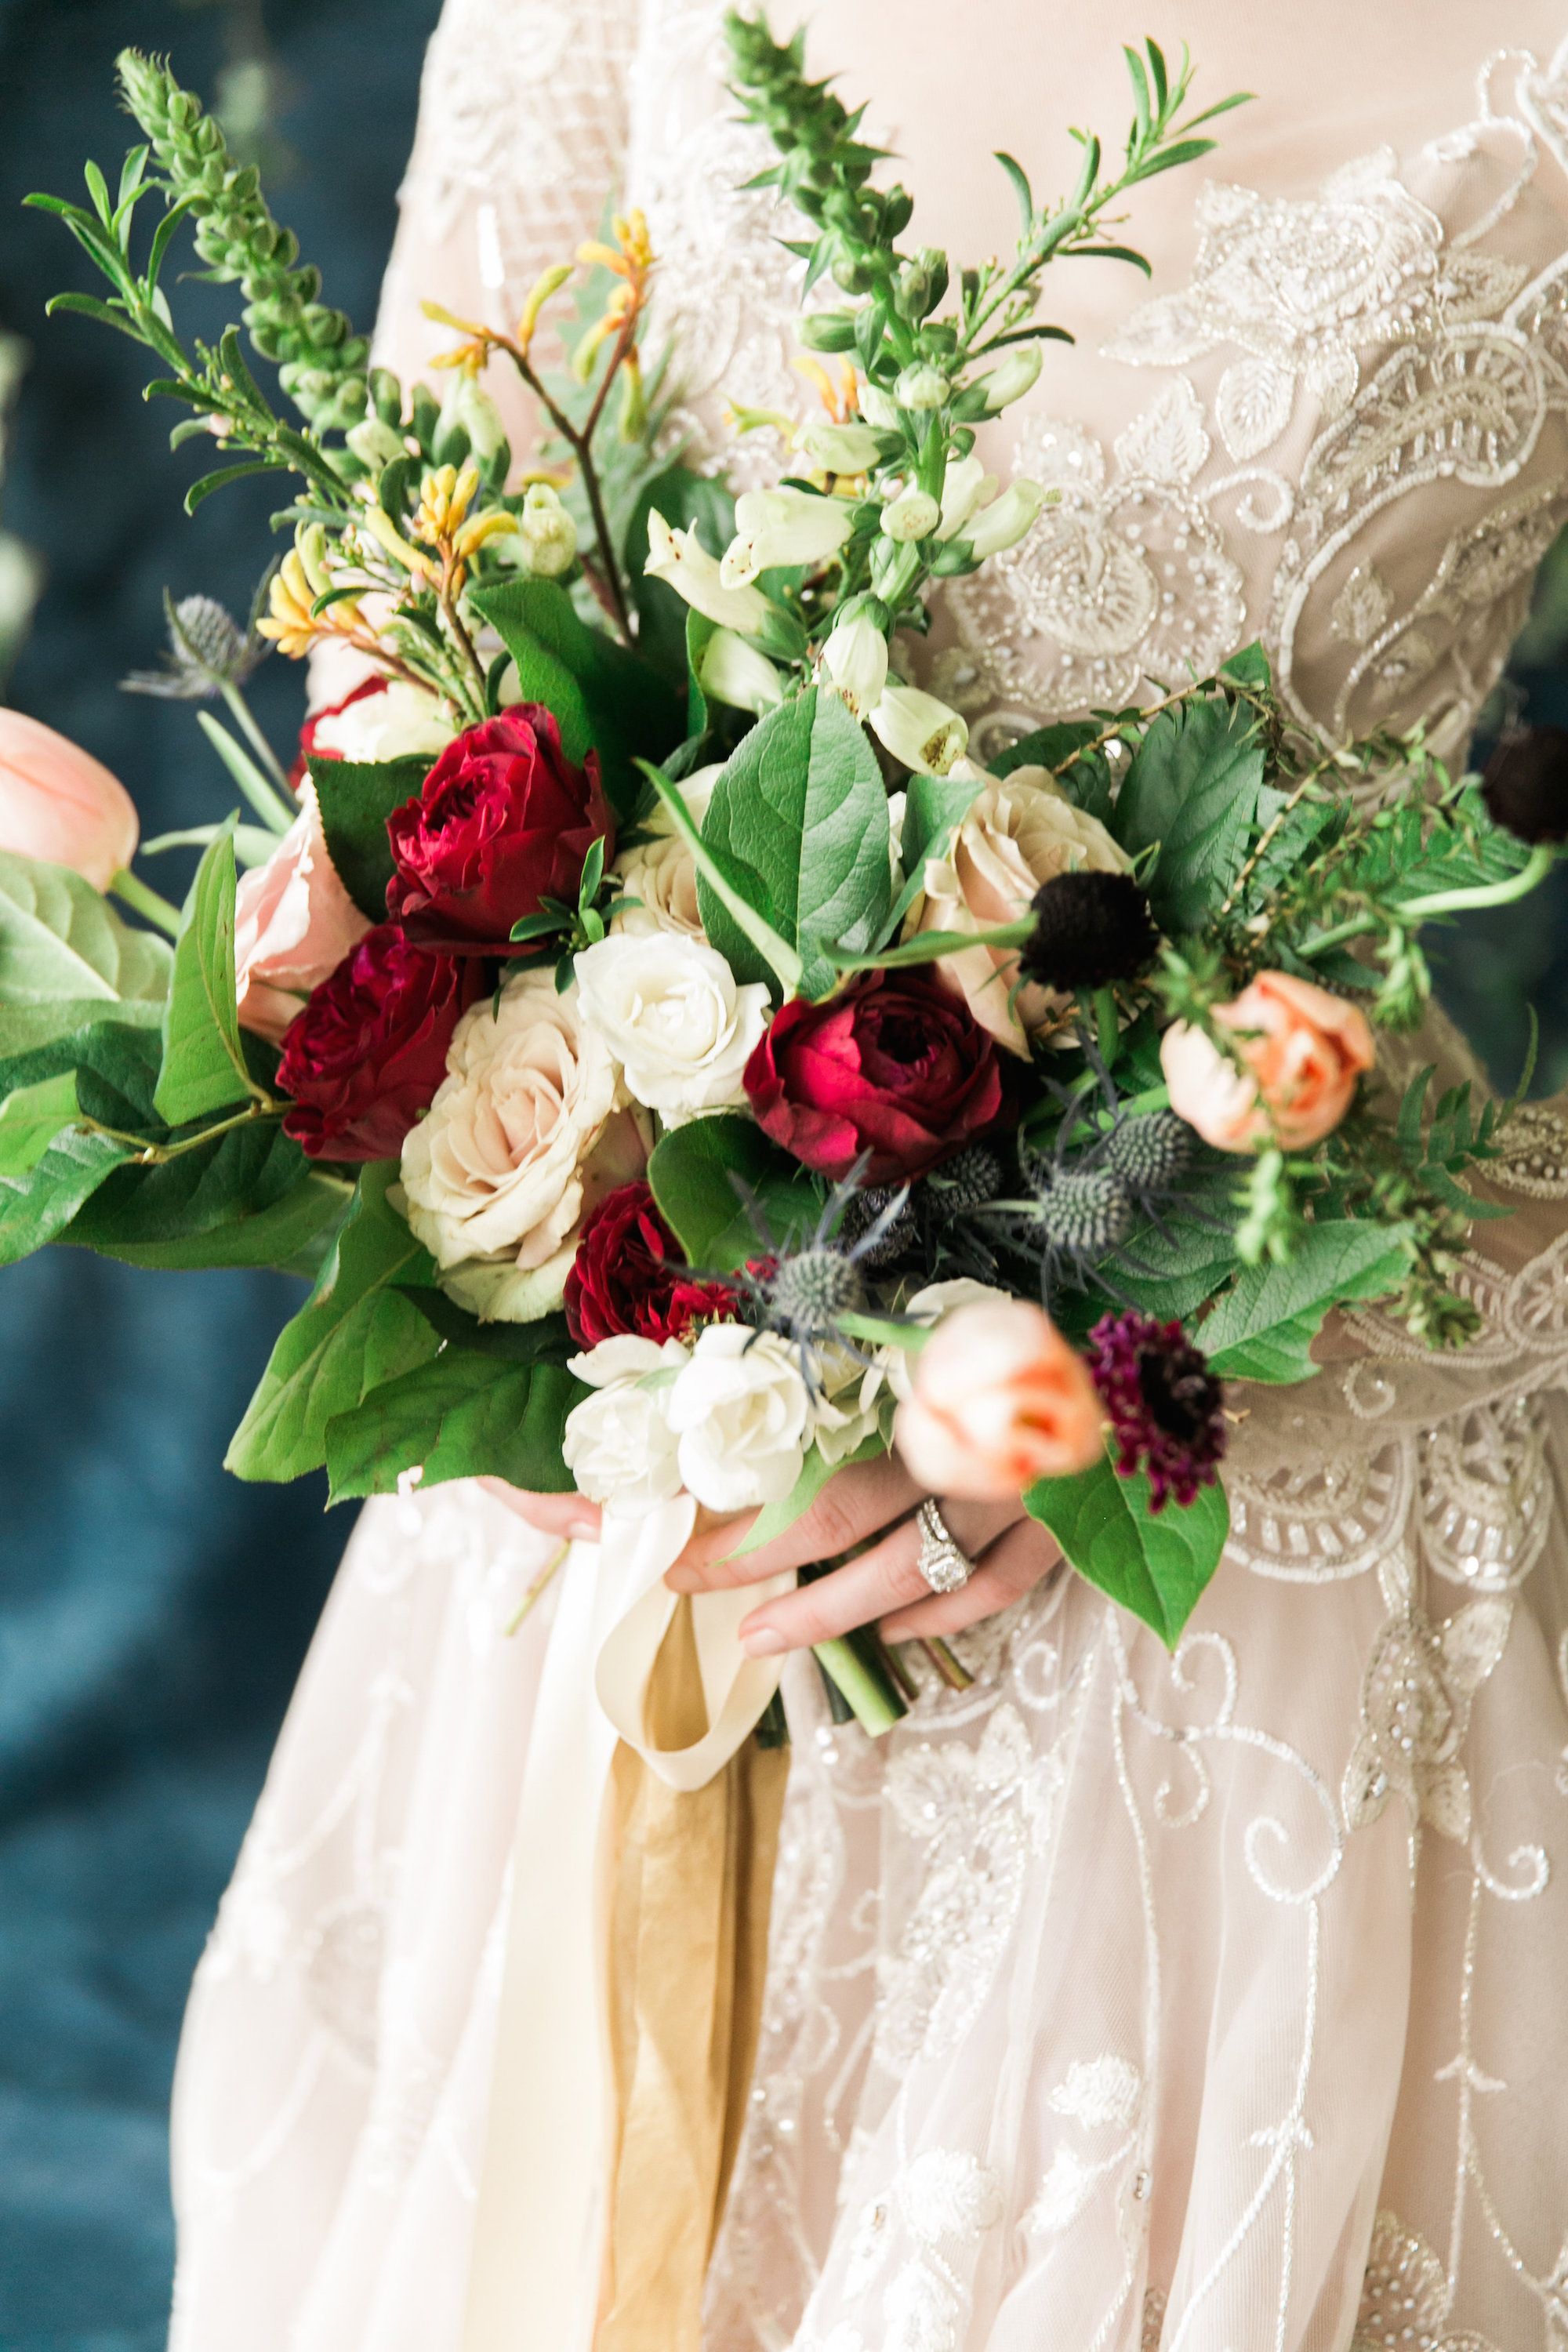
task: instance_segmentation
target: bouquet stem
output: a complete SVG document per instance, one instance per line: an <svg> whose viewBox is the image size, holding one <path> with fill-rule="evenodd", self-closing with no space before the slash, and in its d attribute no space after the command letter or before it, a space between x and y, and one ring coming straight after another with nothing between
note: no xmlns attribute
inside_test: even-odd
<svg viewBox="0 0 1568 2352"><path fill-rule="evenodd" d="M876 1635L862 1628L856 1633L817 1644L815 1653L826 1676L847 1704L861 1727L873 1738L885 1734L907 1711L906 1704L889 1668L885 1654Z"/></svg>

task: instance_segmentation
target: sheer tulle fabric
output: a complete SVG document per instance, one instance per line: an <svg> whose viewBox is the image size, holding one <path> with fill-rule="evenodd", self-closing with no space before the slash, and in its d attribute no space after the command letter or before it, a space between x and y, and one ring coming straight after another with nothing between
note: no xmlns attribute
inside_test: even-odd
<svg viewBox="0 0 1568 2352"><path fill-rule="evenodd" d="M1486 1333L1464 1358L1434 1361L1373 1314L1343 1318L1313 1383L1240 1400L1231 1548L1176 1657L1067 1575L968 1639L973 1691L932 1690L884 1743L828 1725L808 1665L786 1684L795 1747L753 2109L710 2285L712 2352L1564 2352L1568 2331L1568 1544L1561 1490L1568 1457L1568 1132L1544 1109L1514 1123L1495 1187L1520 1213L1470 1264ZM1164 179L1138 225L1162 266L1141 310L1120 284L992 462L1056 472L1068 495L994 583L952 602L937 638L937 681L971 710L980 748L1023 719L1120 698L1261 631L1301 711L1327 730L1426 716L1458 741L1504 653L1536 560L1563 515L1568 83L1551 65L1551 10L1521 8L1517 52L1489 64L1475 122L1429 111L1474 37L1469 13L1442 5L1383 110L1402 148L1362 164L1368 114L1351 59L1293 126L1266 194ZM505 1633L544 1548L487 1496L449 1488L370 1506L351 1547L194 1995L175 2098L181 2263L174 2352L456 2352L489 2084L511 1829L552 1610ZM433 58L382 340L411 373L424 346L414 294L507 304L595 219L622 149L653 218L700 449L719 400L797 405L786 269L763 199L733 193L759 160L717 100L708 0L574 0L570 9L450 0ZM823 62L851 64L891 11L847 0ZM1436 1025L1414 1054L1461 1071L1463 1050ZM1271 37L1258 30L1246 77L1267 89ZM1032 9L1009 37L1024 58L1041 38ZM1100 39L1079 24L1054 71Z"/></svg>

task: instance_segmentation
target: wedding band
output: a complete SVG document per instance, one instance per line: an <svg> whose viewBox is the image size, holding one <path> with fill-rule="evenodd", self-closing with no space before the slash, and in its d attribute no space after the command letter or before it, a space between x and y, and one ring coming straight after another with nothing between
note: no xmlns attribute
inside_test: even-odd
<svg viewBox="0 0 1568 2352"><path fill-rule="evenodd" d="M975 1564L950 1531L935 1499L929 1496L921 1506L916 1518L921 1539L918 1571L934 1594L943 1595L963 1589L974 1572Z"/></svg>

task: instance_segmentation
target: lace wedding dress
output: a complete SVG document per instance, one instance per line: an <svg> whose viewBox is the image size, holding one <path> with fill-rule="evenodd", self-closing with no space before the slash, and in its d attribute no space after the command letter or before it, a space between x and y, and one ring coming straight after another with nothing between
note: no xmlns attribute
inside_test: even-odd
<svg viewBox="0 0 1568 2352"><path fill-rule="evenodd" d="M1373 1312L1347 1317L1321 1378L1297 1391L1251 1395L1231 1469L1234 1539L1176 1656L1068 1575L966 1640L973 1690L933 1689L884 1742L829 1726L808 1660L786 1684L794 1744L760 2057L708 2307L710 2352L1566 2352L1568 2285L1568 1133L1542 1108L1515 1119L1492 1188L1518 1210L1468 1267L1485 1333L1459 1360L1429 1359ZM1027 541L951 595L930 661L985 751L1029 722L1136 697L1261 635L1293 709L1331 734L1421 719L1458 748L1517 627L1539 557L1568 516L1568 47L1556 7L1497 0L1489 59L1468 6L1275 12L1205 2L1185 12L1207 92L1258 88L1208 164L1152 184L1130 226L1156 263L1152 289L1102 263L1054 273L1077 332L994 454L1063 490ZM353 1542L195 1988L177 2083L178 2352L457 2352L490 2073L512 1821L552 1631L546 1608L507 1634L541 1542L481 1494L451 1487L368 1507ZM450 0L432 53L381 345L410 374L434 341L417 297L505 314L543 264L573 250L617 180L647 208L661 262L661 326L679 334L683 424L702 453L724 400L791 410L814 395L792 365L794 289L769 196L742 189L763 157L721 97L716 0ZM982 252L1012 234L985 150L1008 146L1047 184L1040 124L1121 120L1115 46L1023 0L834 0L815 49L900 152L924 236ZM765 434L742 446L760 476L780 457ZM1464 1067L1456 1040L1438 1034L1421 1056Z"/></svg>

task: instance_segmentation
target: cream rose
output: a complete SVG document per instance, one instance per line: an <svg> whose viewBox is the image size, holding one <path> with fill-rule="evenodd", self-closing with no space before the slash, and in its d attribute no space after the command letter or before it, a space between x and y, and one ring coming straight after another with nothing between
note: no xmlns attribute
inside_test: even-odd
<svg viewBox="0 0 1568 2352"><path fill-rule="evenodd" d="M433 694L405 680L391 679L380 693L367 695L315 721L312 745L349 761L370 763L425 753L434 761L456 733L445 705Z"/></svg>
<svg viewBox="0 0 1568 2352"><path fill-rule="evenodd" d="M557 994L552 972L528 972L509 982L495 1010L488 999L464 1015L454 1034L445 1078L425 1119L410 1132L403 1147L402 1177L410 1226L436 1258L446 1290L488 1320L531 1320L559 1304L583 1218L604 1193L642 1171L647 1142L634 1116L623 1108L615 1066L604 1039L583 1021L574 993Z"/></svg>
<svg viewBox="0 0 1568 2352"><path fill-rule="evenodd" d="M769 991L763 982L738 984L725 958L702 941L663 932L647 936L610 936L578 953L574 965L583 1021L603 1038L623 1072L627 1091L670 1124L745 1101L742 1073L769 1021Z"/></svg>
<svg viewBox="0 0 1568 2352"><path fill-rule="evenodd" d="M1022 766L1003 779L984 779L943 857L927 862L922 897L912 908L907 931L950 930L972 933L1019 920L1042 884L1068 870L1126 872L1131 863L1099 820L1073 804L1045 768ZM1060 993L1030 982L1017 989L1017 951L979 945L940 959L939 968L965 999L975 1018L1003 1045L1019 1055L1027 1055L1029 1034L1058 1019L1068 1002ZM982 772L964 761L953 772L977 778Z"/></svg>
<svg viewBox="0 0 1568 2352"><path fill-rule="evenodd" d="M646 935L664 930L700 940L705 936L699 908L696 866L690 851L660 803L643 824L644 838L624 852L612 868L626 897L639 902L611 919L611 934ZM679 786L686 805L699 825L704 818L722 763L714 762L696 771Z"/></svg>
<svg viewBox="0 0 1568 2352"><path fill-rule="evenodd" d="M314 786L307 776L300 792L300 813L267 863L241 876L237 890L235 945L237 1006L240 1024L275 1043L279 1043L310 992L324 981L372 926L344 889L328 854Z"/></svg>
<svg viewBox="0 0 1568 2352"><path fill-rule="evenodd" d="M795 1351L780 1336L730 1324L709 1326L699 1334L689 1362L676 1375L665 1411L679 1441L679 1465L685 1487L700 1503L718 1512L736 1512L782 1499L791 1491L803 1467L811 1405Z"/></svg>
<svg viewBox="0 0 1568 2352"><path fill-rule="evenodd" d="M666 1412L673 1373L689 1361L689 1350L673 1339L660 1343L631 1335L616 1335L570 1360L569 1370L595 1391L567 1416L563 1437L563 1457L581 1494L624 1516L634 1516L674 1496L682 1487L676 1437Z"/></svg>

